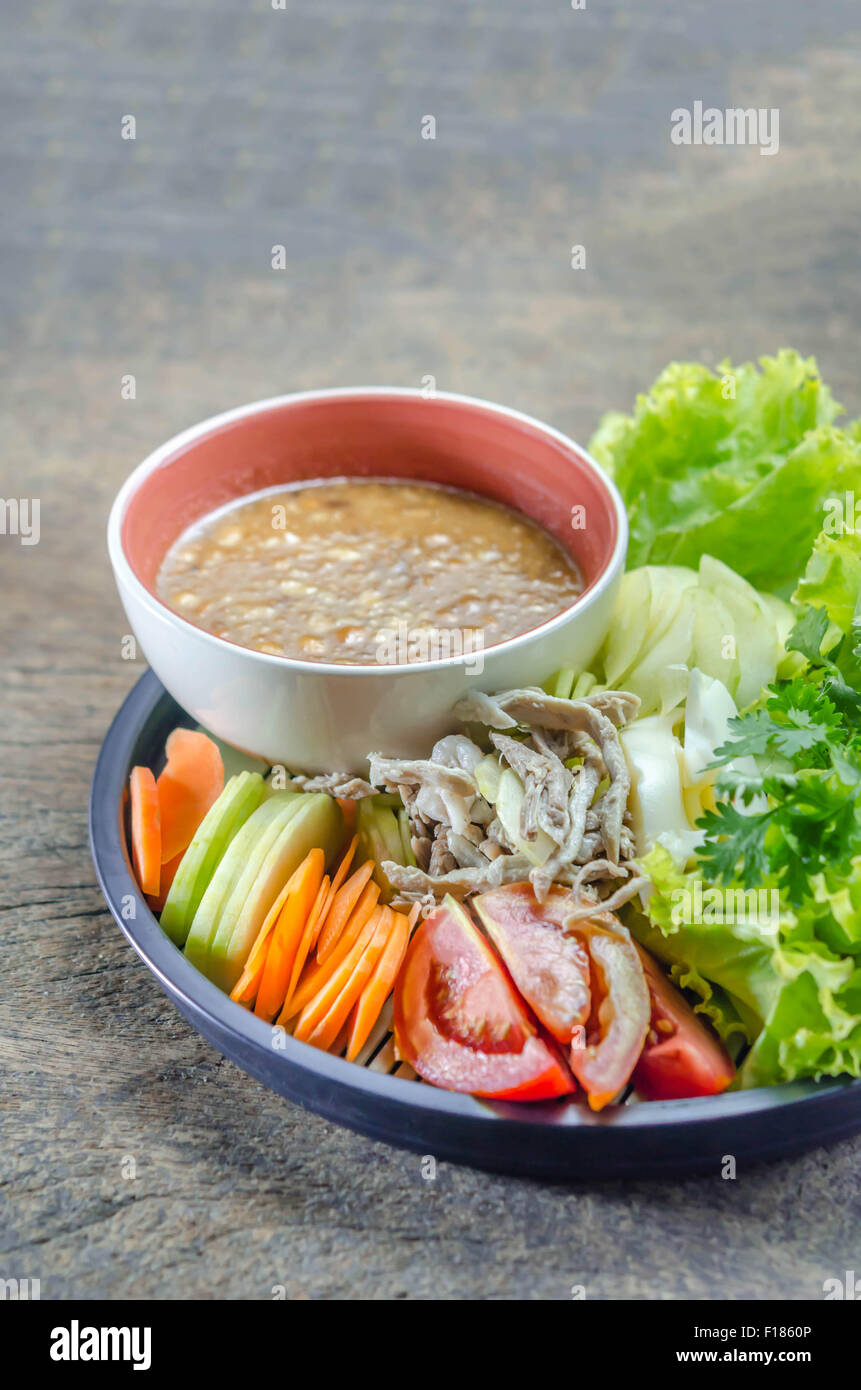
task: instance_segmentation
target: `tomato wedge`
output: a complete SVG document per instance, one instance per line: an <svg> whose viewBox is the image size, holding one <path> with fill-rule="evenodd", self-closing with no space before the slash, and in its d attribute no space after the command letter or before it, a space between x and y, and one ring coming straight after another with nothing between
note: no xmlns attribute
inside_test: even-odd
<svg viewBox="0 0 861 1390"><path fill-rule="evenodd" d="M647 1100L681 1099L718 1094L726 1089L734 1077L735 1068L727 1052L714 1033L707 1028L653 958L644 949L638 947L650 995L651 1007L650 1026L640 1059L632 1076L636 1091Z"/></svg>
<svg viewBox="0 0 861 1390"><path fill-rule="evenodd" d="M521 882L491 890L474 898L471 904L501 956L517 987L542 1023L559 1043L568 1045L589 1017L591 1004L589 955L577 936L563 930L564 919L571 907L571 895L566 889L554 885L543 903L537 902L531 883Z"/></svg>
<svg viewBox="0 0 861 1390"><path fill-rule="evenodd" d="M555 1045L542 1037L493 950L460 904L449 897L418 927L410 943L394 990L394 1026L397 1051L425 1080L446 1089L506 1100L543 1100L572 1093L576 1084Z"/></svg>
<svg viewBox="0 0 861 1390"><path fill-rule="evenodd" d="M571 1069L587 1093L589 1104L593 1110L600 1110L626 1085L640 1056L650 1022L650 998L641 962L627 929L613 919L612 925L598 918L577 921L570 929L585 941L592 965L593 1010L585 1038L576 1038L570 1049L569 1058Z"/></svg>

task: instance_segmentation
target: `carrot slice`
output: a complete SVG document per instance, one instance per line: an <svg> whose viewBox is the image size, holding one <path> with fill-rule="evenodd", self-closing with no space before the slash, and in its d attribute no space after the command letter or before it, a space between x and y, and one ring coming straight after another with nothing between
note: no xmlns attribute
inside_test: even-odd
<svg viewBox="0 0 861 1390"><path fill-rule="evenodd" d="M291 878L286 900L279 915L259 986L254 1013L270 1022L283 1007L294 961L308 917L318 894L325 866L325 854L321 848L313 848Z"/></svg>
<svg viewBox="0 0 861 1390"><path fill-rule="evenodd" d="M254 1003L262 977L275 924L273 921L266 929L262 929L249 956L241 976L231 991L229 997L235 1002L251 1007Z"/></svg>
<svg viewBox="0 0 861 1390"><path fill-rule="evenodd" d="M157 895L147 895L150 907L155 911L160 912L164 906L169 891L184 855L184 850L174 858L161 865L159 891Z"/></svg>
<svg viewBox="0 0 861 1390"><path fill-rule="evenodd" d="M376 909L380 886L372 882L367 884L334 949L323 965L309 961L279 1021L283 1022L301 1012L325 984L353 947Z"/></svg>
<svg viewBox="0 0 861 1390"><path fill-rule="evenodd" d="M373 881L369 881L364 887L345 925L344 930L349 925L354 940L357 929L364 926L377 906L381 891L379 885ZM330 960L337 949L337 942L323 966ZM344 934L340 931L339 938Z"/></svg>
<svg viewBox="0 0 861 1390"><path fill-rule="evenodd" d="M294 1027L294 1037L298 1027L303 1035L309 1033L320 1020L337 997L359 960L365 948L372 938L384 907L381 905L375 908L370 918L355 937L351 931L351 943L348 948L339 949L326 965L312 973L317 978L305 980L301 993L307 1000ZM296 1008L300 990L291 1004L291 1014Z"/></svg>
<svg viewBox="0 0 861 1390"><path fill-rule="evenodd" d="M354 834L344 852L332 879L332 897L336 893L344 881L353 860L359 841L359 836Z"/></svg>
<svg viewBox="0 0 861 1390"><path fill-rule="evenodd" d="M185 728L176 728L166 741L167 763L157 782L162 829L162 863L185 851L206 814L224 788L224 768L220 752L215 743L203 733Z"/></svg>
<svg viewBox="0 0 861 1390"><path fill-rule="evenodd" d="M392 912L393 925L384 950L353 1008L350 1032L346 1055L348 1060L354 1061L364 1045L381 1012L386 1001L392 991L409 943L410 931L408 918L402 914Z"/></svg>
<svg viewBox="0 0 861 1390"><path fill-rule="evenodd" d="M290 894L293 890L304 867L304 860L279 893L268 913L247 958L242 974L230 994L230 998L239 1003L253 1005L263 976L273 935L280 916ZM322 893L322 882L319 889Z"/></svg>
<svg viewBox="0 0 861 1390"><path fill-rule="evenodd" d="M317 924L316 934L311 944L311 950L315 947L335 897L345 879L360 838L356 834L349 844L332 878L327 899Z"/></svg>
<svg viewBox="0 0 861 1390"><path fill-rule="evenodd" d="M242 974L230 993L230 998L237 1002L250 1005L254 1003L264 971L272 937L280 915L291 889L292 878L284 886L273 903L262 925L245 963Z"/></svg>
<svg viewBox="0 0 861 1390"><path fill-rule="evenodd" d="M317 923L327 901L330 884L329 876L324 874L316 898L308 917L294 959L289 982L287 987L284 1004L289 1004L295 990L309 954L316 931Z"/></svg>
<svg viewBox="0 0 861 1390"><path fill-rule="evenodd" d="M331 1022L330 1012L355 973L368 947L379 939L379 950L383 948L390 929L387 914L389 910L381 906L376 909L353 946L326 982L301 1013L294 1030L294 1037L303 1041L309 1041L312 1034L317 1033L318 1025ZM332 1040L346 1018L346 1013L331 1035ZM379 951L373 956L375 964Z"/></svg>
<svg viewBox="0 0 861 1390"><path fill-rule="evenodd" d="M316 957L318 964L323 964L331 953L375 868L374 862L370 859L358 869L337 892L318 939Z"/></svg>
<svg viewBox="0 0 861 1390"><path fill-rule="evenodd" d="M141 889L145 894L155 896L159 895L162 857L162 834L158 793L155 779L151 770L140 765L132 769L129 783L131 810L131 825L132 857L136 875Z"/></svg>
<svg viewBox="0 0 861 1390"><path fill-rule="evenodd" d="M355 799L349 798L337 798L338 805L342 812L346 832L349 833L353 831L355 827L358 803Z"/></svg>
<svg viewBox="0 0 861 1390"><path fill-rule="evenodd" d="M230 993L230 998L236 1002L250 1006L254 1003L265 966L269 948L279 912L283 904L283 899L278 899L267 916L243 968L242 974Z"/></svg>
<svg viewBox="0 0 861 1390"><path fill-rule="evenodd" d="M374 972L385 950L393 930L392 922L383 918L379 923L373 938L366 948L351 977L328 1012L307 1039L308 1043L323 1050L329 1050L338 1037L356 1003Z"/></svg>
<svg viewBox="0 0 861 1390"><path fill-rule="evenodd" d="M381 905L374 917L375 929L351 974L324 1015L312 1030L306 1041L326 1051L331 1046L348 1020L353 1009L375 971L396 928L393 912L386 905Z"/></svg>
<svg viewBox="0 0 861 1390"><path fill-rule="evenodd" d="M349 1034L349 1028L346 1024L341 1030L334 1042L328 1050L334 1055L339 1056L343 1055L345 1048L346 1048Z"/></svg>

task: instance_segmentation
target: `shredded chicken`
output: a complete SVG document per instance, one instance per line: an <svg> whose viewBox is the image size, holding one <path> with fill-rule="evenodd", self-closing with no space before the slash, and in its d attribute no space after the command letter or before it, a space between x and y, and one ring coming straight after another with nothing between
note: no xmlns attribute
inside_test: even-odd
<svg viewBox="0 0 861 1390"><path fill-rule="evenodd" d="M311 793L324 792L341 799L358 800L374 794L376 789L363 779L349 774L337 773L308 776L298 773L291 779L290 788L297 787L303 791Z"/></svg>
<svg viewBox="0 0 861 1390"><path fill-rule="evenodd" d="M483 759L484 755L479 747L465 735L449 735L437 741L431 753L431 761L452 768L458 768L470 774L474 773L476 767Z"/></svg>
<svg viewBox="0 0 861 1390"><path fill-rule="evenodd" d="M515 851L515 847L498 818L493 818L487 829L487 838L493 843L497 844L503 852L512 853Z"/></svg>
<svg viewBox="0 0 861 1390"><path fill-rule="evenodd" d="M387 758L380 754L374 753L369 756L370 782L376 787L384 786L387 790L400 792L404 786L416 791L408 806L411 816L411 825L416 814L424 822L435 821L449 824L461 834L470 821L470 809L477 795L477 788L470 773L432 760L411 760Z"/></svg>
<svg viewBox="0 0 861 1390"><path fill-rule="evenodd" d="M568 823L568 798L573 778L572 774L557 757L548 755L510 737L495 732L491 734L491 742L502 754L508 764L520 777L526 790L520 817L520 834L526 841L535 841L540 829L557 841L566 831Z"/></svg>
<svg viewBox="0 0 861 1390"><path fill-rule="evenodd" d="M462 698L454 707L454 714L465 723L477 723L488 727L500 729L511 729L517 727L517 720L506 714L499 703L499 697L493 697L479 691L474 691Z"/></svg>
<svg viewBox="0 0 861 1390"><path fill-rule="evenodd" d="M566 834L556 850L544 864L532 870L530 878L537 897L541 902L545 898L553 881L566 866L576 861L581 849L585 832L586 818L601 779L601 769L596 759L585 760L573 782L568 801L568 824Z"/></svg>
<svg viewBox="0 0 861 1390"><path fill-rule="evenodd" d="M602 913L612 913L639 894L641 890L649 886L649 880L644 876L638 876L621 885L616 891L607 898L590 900L581 895L580 901L575 904L565 920L565 925L567 929L574 923L594 916L596 904Z"/></svg>
<svg viewBox="0 0 861 1390"><path fill-rule="evenodd" d="M428 895L432 895L431 902L447 893L459 899L508 883L523 881L527 876L529 865L524 856L514 855L501 855L481 869L461 868L442 874L435 875L411 866L404 866L384 860L382 868L397 894L397 900L404 902L428 902Z"/></svg>
<svg viewBox="0 0 861 1390"><path fill-rule="evenodd" d="M427 836L419 836L413 835L411 838L411 846L417 865L422 869L426 871L429 867L433 843L432 839Z"/></svg>
<svg viewBox="0 0 861 1390"><path fill-rule="evenodd" d="M462 868L472 868L483 871L490 860L490 856L485 855L480 846L474 844L470 837L457 835L454 831L449 831L447 836L449 849L458 866Z"/></svg>
<svg viewBox="0 0 861 1390"><path fill-rule="evenodd" d="M458 863L449 847L447 828L440 823L436 828L436 832L432 843L427 871L430 876L436 877L445 875L458 868Z"/></svg>
<svg viewBox="0 0 861 1390"><path fill-rule="evenodd" d="M627 692L607 691L583 699L571 700L549 695L539 688L526 687L491 696L473 691L456 704L454 713L466 722L476 721L493 728L506 729L520 725L551 730L583 729L580 712L599 713L618 726L626 724L635 716L640 704L639 697Z"/></svg>
<svg viewBox="0 0 861 1390"><path fill-rule="evenodd" d="M578 919L600 911L611 911L637 894L645 881L631 876L635 847L627 805L631 782L618 731L637 714L638 697L623 691L605 691L573 701L554 697L537 688L522 688L494 695L474 692L459 702L454 711L467 725L483 725L500 764L514 771L523 788L518 827L502 826L495 807L482 796L474 774L486 755L476 740L460 733L438 740L428 760L391 759L375 753L370 758L370 784L400 794L408 816L416 866L383 865L401 901L421 903L426 912L447 891L460 898L501 884L529 879L540 902L555 882L571 888L572 914ZM553 847L540 864L517 848L546 843L548 838Z"/></svg>
<svg viewBox="0 0 861 1390"><path fill-rule="evenodd" d="M590 703L610 720L618 728L624 727L635 718L639 710L641 702L637 696L629 692L615 691L603 691L589 697Z"/></svg>
<svg viewBox="0 0 861 1390"><path fill-rule="evenodd" d="M512 724L584 736L598 745L611 785L602 798L602 832L608 856L615 861L619 858L622 822L630 789L630 781L627 765L618 735L617 723L623 723L635 715L640 703L637 697L626 692L609 691L577 700L568 700L548 695L540 689L525 688L511 691L492 697L472 693L455 705L455 713L468 721L483 717L494 728L511 728Z"/></svg>
<svg viewBox="0 0 861 1390"><path fill-rule="evenodd" d="M594 859L579 870L572 884L572 888L577 894L585 885L604 878L627 877L629 871L627 866L615 864L605 859Z"/></svg>

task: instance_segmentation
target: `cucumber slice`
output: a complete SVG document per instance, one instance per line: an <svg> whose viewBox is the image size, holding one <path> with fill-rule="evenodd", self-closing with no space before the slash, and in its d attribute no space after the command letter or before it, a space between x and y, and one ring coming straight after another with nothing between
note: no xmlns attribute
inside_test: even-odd
<svg viewBox="0 0 861 1390"><path fill-rule="evenodd" d="M360 805L370 801L374 809L385 807L396 809L401 808L403 805L401 798L397 793L391 793L379 792L370 797L361 798Z"/></svg>
<svg viewBox="0 0 861 1390"><path fill-rule="evenodd" d="M521 837L520 828L521 810L525 796L525 790L520 779L512 769L506 768L501 771L495 808L498 819L510 841L533 865L542 866L549 858L557 846L546 833L539 829L535 839L527 840Z"/></svg>
<svg viewBox="0 0 861 1390"><path fill-rule="evenodd" d="M203 973L207 975L210 948L219 926L222 912L239 881L244 878L252 882L254 874L277 836L282 824L295 811L295 804L304 794L282 792L263 801L246 821L229 845L203 895L191 925L185 945L185 954Z"/></svg>
<svg viewBox="0 0 861 1390"><path fill-rule="evenodd" d="M381 867L383 861L389 860L399 864L416 864L409 841L409 825L400 797L382 793L374 796L362 798L357 806L356 830L360 838L361 853L375 862L374 879L379 885L383 901L389 901L393 893L393 888ZM401 814L406 828L406 843L402 829Z"/></svg>
<svg viewBox="0 0 861 1390"><path fill-rule="evenodd" d="M544 687L549 695L559 698L570 698L577 674L574 668L562 668L550 678Z"/></svg>
<svg viewBox="0 0 861 1390"><path fill-rule="evenodd" d="M247 874L242 875L222 913L216 934L209 951L208 976L228 993L240 977L248 955L273 903L291 876L314 847L322 849L328 863L343 838L343 817L335 799L324 793L302 794L299 803L283 821L277 821L280 830L256 871L246 892Z"/></svg>
<svg viewBox="0 0 861 1390"><path fill-rule="evenodd" d="M496 755L487 755L475 768L473 775L480 793L494 808L498 819L506 835L516 849L537 866L543 865L554 851L556 847L548 835L540 829L534 840L528 841L521 837L520 828L521 811L526 792L519 777L512 769L502 766Z"/></svg>
<svg viewBox="0 0 861 1390"><path fill-rule="evenodd" d="M166 899L160 918L162 928L175 944L182 947L185 943L193 919L205 891L230 842L263 798L263 780L259 773L245 771L231 777L201 823L182 859Z"/></svg>
<svg viewBox="0 0 861 1390"><path fill-rule="evenodd" d="M408 866L417 866L411 843L411 830L406 809L402 806L397 815L403 852L403 863Z"/></svg>
<svg viewBox="0 0 861 1390"><path fill-rule="evenodd" d="M403 846L398 816L393 808L377 807L375 813L375 818L385 850L384 858L397 863L403 863Z"/></svg>
<svg viewBox="0 0 861 1390"><path fill-rule="evenodd" d="M489 754L475 768L473 774L475 782L482 797L491 804L495 804L499 793L499 786L502 769L497 755Z"/></svg>
<svg viewBox="0 0 861 1390"><path fill-rule="evenodd" d="M386 856L385 847L377 822L375 796L362 798L358 803L356 818L356 832L359 837L359 858L373 859L377 864Z"/></svg>
<svg viewBox="0 0 861 1390"><path fill-rule="evenodd" d="M590 671L584 671L577 678L570 696L573 699L581 699L586 697L598 683L595 674Z"/></svg>

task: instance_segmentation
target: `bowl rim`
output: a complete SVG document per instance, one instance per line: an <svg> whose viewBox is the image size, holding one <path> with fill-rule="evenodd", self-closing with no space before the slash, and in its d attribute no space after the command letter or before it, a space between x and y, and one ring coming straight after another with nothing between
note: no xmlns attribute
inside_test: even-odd
<svg viewBox="0 0 861 1390"><path fill-rule="evenodd" d="M279 670L324 676L379 677L463 668L475 661L474 651L435 660L388 665L322 662L265 653L211 633L172 610L137 577L125 553L121 534L126 511L141 483L172 455L221 428L271 409L310 401L400 397L425 402L436 400L473 407L538 431L576 457L578 463L591 473L608 498L616 521L616 539L609 556L593 583L564 608L538 626L480 650L484 656L503 657L564 627L573 615L583 613L600 599L624 567L629 535L627 513L616 484L582 445L556 428L518 410L466 394L436 391L430 396L418 388L379 386L350 386L299 391L251 402L209 417L177 433L148 454L130 473L114 498L106 525L109 557L118 587L127 590L154 616L215 648L242 652L258 666L263 665Z"/></svg>
<svg viewBox="0 0 861 1390"><path fill-rule="evenodd" d="M414 1115L446 1117L444 1122L478 1124L481 1133L489 1121L533 1136L536 1141L550 1133L607 1130L641 1135L645 1143L672 1134L680 1137L701 1127L721 1127L788 1107L798 1115L827 1110L843 1097L861 1115L861 1080L842 1076L730 1091L710 1097L637 1103L592 1113L580 1100L524 1103L492 1101L377 1072L316 1049L283 1032L276 1049L272 1044L274 1028L233 1001L196 969L163 931L133 877L123 823L123 790L143 727L165 699L184 714L150 669L132 687L110 725L96 761L89 798L89 844L98 882L112 915L131 946L184 1014L203 1020L242 1049L245 1058L256 1058L262 1070L250 1072L276 1091L271 1068L285 1068L288 1075L318 1079L332 1088L327 1107L311 1106L352 1128L363 1128L350 1119L350 1096L394 1106L405 1118ZM129 918L122 907L133 899L135 914Z"/></svg>

